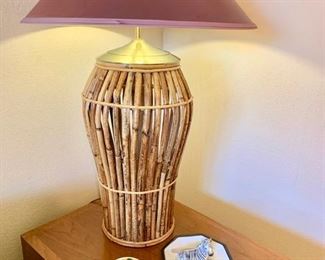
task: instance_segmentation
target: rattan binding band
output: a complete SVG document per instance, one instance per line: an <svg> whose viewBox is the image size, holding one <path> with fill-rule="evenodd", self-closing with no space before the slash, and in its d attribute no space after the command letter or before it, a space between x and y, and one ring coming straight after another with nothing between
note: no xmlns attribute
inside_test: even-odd
<svg viewBox="0 0 325 260"><path fill-rule="evenodd" d="M144 191L140 192L130 191L124 191L112 189L107 186L101 182L101 181L98 176L97 178L100 186L107 190L111 192L124 194L139 195L148 194L162 191L167 189L175 184L177 180L177 177L174 181L167 185L161 188L152 190Z"/></svg>
<svg viewBox="0 0 325 260"><path fill-rule="evenodd" d="M173 233L175 226L175 220L173 217L173 220L171 228L162 236L158 238L151 240L141 242L129 241L128 241L114 237L106 228L103 220L102 229L105 235L112 241L123 246L138 248L153 246L160 243L166 239Z"/></svg>
<svg viewBox="0 0 325 260"><path fill-rule="evenodd" d="M164 105L150 106L137 106L121 104L111 103L103 102L91 99L88 98L83 95L82 94L82 99L87 102L96 104L104 106L121 108L128 109L137 109L141 110L154 109L162 109L171 108L175 107L184 106L188 104L193 102L193 97L192 97L186 101L173 104Z"/></svg>

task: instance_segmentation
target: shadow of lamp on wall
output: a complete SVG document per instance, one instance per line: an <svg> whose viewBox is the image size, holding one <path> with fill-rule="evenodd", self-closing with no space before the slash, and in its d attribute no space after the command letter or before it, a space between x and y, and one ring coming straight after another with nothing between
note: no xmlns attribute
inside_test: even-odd
<svg viewBox="0 0 325 260"><path fill-rule="evenodd" d="M247 17L234 0L217 1L213 0L167 0L161 1L135 0L54 0L40 0L22 22L27 23L67 24L97 24L137 26L135 39L123 47L110 51L99 57L82 94L84 119L87 133L97 167L99 186L104 213L103 230L107 237L118 244L133 247L142 247L154 245L163 241L171 235L174 229L173 206L177 176L181 157L190 127L193 107L193 100L185 78L180 68L180 59L169 52L152 47L142 39L139 26L223 29L253 29L257 26Z"/></svg>

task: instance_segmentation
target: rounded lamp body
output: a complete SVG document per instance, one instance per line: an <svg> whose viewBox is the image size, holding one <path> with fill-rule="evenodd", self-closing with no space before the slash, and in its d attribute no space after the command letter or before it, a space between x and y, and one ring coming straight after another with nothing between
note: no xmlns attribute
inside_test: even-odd
<svg viewBox="0 0 325 260"><path fill-rule="evenodd" d="M172 234L174 227L173 210L176 182L180 161L189 131L192 115L192 99L190 91L178 63L154 64L124 64L104 62L99 59L87 83L83 93L83 114L88 136L97 167L101 198L104 211L103 231L110 240L122 245L132 247L144 247L157 244L165 240Z"/></svg>

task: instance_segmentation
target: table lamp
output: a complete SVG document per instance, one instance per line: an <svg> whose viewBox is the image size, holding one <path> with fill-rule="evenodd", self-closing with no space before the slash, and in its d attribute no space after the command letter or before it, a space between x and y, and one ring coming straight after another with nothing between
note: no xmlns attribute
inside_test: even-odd
<svg viewBox="0 0 325 260"><path fill-rule="evenodd" d="M132 247L143 247L155 245L167 239L173 232L175 226L173 211L176 181L181 158L191 123L193 106L191 93L180 67L180 59L169 52L152 47L141 38L139 26L207 28L216 29L253 29L257 26L247 17L234 0L63 0L40 0L22 22L27 23L80 24L100 24L137 26L135 39L123 47L110 51L99 57L82 94L82 109L87 133L97 168L100 194L104 213L102 229L109 239L121 245Z"/></svg>

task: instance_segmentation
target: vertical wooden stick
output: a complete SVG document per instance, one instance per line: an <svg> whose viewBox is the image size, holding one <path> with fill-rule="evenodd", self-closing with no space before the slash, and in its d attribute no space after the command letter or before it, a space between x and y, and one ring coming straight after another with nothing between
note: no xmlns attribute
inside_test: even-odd
<svg viewBox="0 0 325 260"><path fill-rule="evenodd" d="M98 142L98 146L104 170L105 175L105 179L99 179L106 185L111 186L111 180L108 163L107 159L106 150L104 139L102 124L101 120L102 106L97 104L96 106L95 113L95 119L96 133ZM99 101L103 101L108 86L112 78L112 72L108 72L108 73L102 86L101 87L99 94L97 98ZM111 227L112 230L116 229L115 228L115 220L114 215L112 211L110 211ZM113 207L113 202L112 193L108 193L109 208L112 209ZM109 214L105 212L105 209L103 214L107 215ZM103 197L106 198L106 196Z"/></svg>
<svg viewBox="0 0 325 260"><path fill-rule="evenodd" d="M100 164L98 156L96 154L97 149L96 144L96 140L93 140L94 136L91 126L91 121L89 112L90 112L91 103L83 101L83 115L87 133L87 137L88 137L92 152L95 158L97 170L98 171L99 179L106 185L107 181L105 177L106 173L101 172ZM95 67L92 72L91 75L86 84L86 86L83 92L83 96L89 97L90 98L94 98L94 90L98 85L98 81L101 82L101 79L106 72L100 70ZM104 216L105 226L111 230L111 232L113 224L108 220L112 218L109 217L109 208L108 197L105 193L104 194L100 186L102 206L103 205Z"/></svg>
<svg viewBox="0 0 325 260"><path fill-rule="evenodd" d="M172 122L170 130L169 140L164 158L164 162L163 166L162 171L166 176L165 183L164 181L164 186L168 185L171 181L171 176L173 169L173 165L171 161L171 157L175 148L175 144L177 135L179 128L179 108L175 106L172 110ZM165 225L165 217L168 203L167 203L169 191L167 188L164 192L163 203L162 202L161 224L160 222L161 228L160 235L164 234L166 226ZM171 74L168 70L165 74L170 95L172 104L177 103L177 98L174 84L172 80Z"/></svg>
<svg viewBox="0 0 325 260"><path fill-rule="evenodd" d="M106 145L106 150L111 180L110 184L111 184L110 188L117 189L117 180L115 162L114 150L113 137L113 133L111 133L110 122L111 117L110 112L110 108L106 105L103 110L102 119L105 147ZM120 220L118 194L112 192L113 202L113 208L111 208L112 214L114 214L115 225L115 229L113 230L114 236L120 237ZM113 93L119 77L119 72L113 71L112 79L105 96L105 102L110 103L113 98Z"/></svg>
<svg viewBox="0 0 325 260"><path fill-rule="evenodd" d="M87 101L83 100L83 114L85 126L86 127L87 135L96 164L98 174L100 174L98 167L98 161L96 160L95 153L95 142L93 142L92 137L91 121L90 116L90 111L91 103ZM95 68L92 73L90 78L88 80L84 92L83 90L83 95L90 98L93 98L94 89L96 86L98 79L102 70Z"/></svg>
<svg viewBox="0 0 325 260"><path fill-rule="evenodd" d="M178 170L179 166L183 153L185 145L188 135L192 117L193 104L191 103L185 106L186 111L183 134L181 138L181 142L180 149L179 148L176 164L176 176L174 177L177 177ZM189 100L191 98L191 94L184 77L182 74L181 70L177 70L175 73L178 81L179 83L180 89L185 100Z"/></svg>
<svg viewBox="0 0 325 260"><path fill-rule="evenodd" d="M140 111L137 109L133 110L132 123L133 124L132 129L131 141L130 158L131 168L130 166L131 172L131 191L136 191L137 187L137 163L138 157L137 155L139 123ZM138 235L137 237L138 230L137 215L138 217L137 210L137 196L133 194L131 195L132 207L132 241L138 241ZM142 74L137 71L135 78L134 102L134 105L137 106L141 105L142 81Z"/></svg>
<svg viewBox="0 0 325 260"><path fill-rule="evenodd" d="M108 229L112 232L114 224L114 219L112 219L111 213L111 209L109 201L109 196L110 196L103 187L99 185L99 192L104 214L103 218L105 226Z"/></svg>
<svg viewBox="0 0 325 260"><path fill-rule="evenodd" d="M152 124L153 130L151 146L149 154L148 169L148 176L146 179L146 190L152 190L154 187L156 164L158 156L158 152L159 138L161 122L161 109L156 109L152 115L154 117L154 121ZM151 193L147 195L146 202L146 236L148 240L155 238L155 226L156 222L152 220L153 194ZM161 105L161 90L159 80L159 75L156 71L153 75L154 93L154 97L155 105Z"/></svg>
<svg viewBox="0 0 325 260"><path fill-rule="evenodd" d="M165 182L167 167L168 167L167 163L168 155L166 156L167 152L168 154L167 147L169 142L169 138L171 114L171 109L164 109L164 114L162 126L161 139L161 144L160 151L158 157L158 164L156 176L156 180L159 188L163 187ZM163 191L158 192L158 199L156 223L156 238L160 237L161 229L161 219L163 199ZM159 73L161 84L163 104L169 104L169 92L166 80L165 73L161 72Z"/></svg>
<svg viewBox="0 0 325 260"><path fill-rule="evenodd" d="M145 109L143 113L143 120L141 136L141 142L139 162L138 169L138 184L137 191L143 191L145 183L144 179L145 177L147 160L148 148L149 133L150 121L151 109ZM145 197L142 193L142 195L138 195L138 215L139 233L138 233L141 242L145 239L144 234L144 201ZM144 78L144 106L150 106L152 101L151 94L151 76L149 73L145 73Z"/></svg>
<svg viewBox="0 0 325 260"><path fill-rule="evenodd" d="M121 112L119 108L113 107L113 116L114 146L115 160L118 188L120 190L124 190L123 175L122 167L121 152L121 128L120 130L121 122ZM120 222L121 228L120 238L125 238L125 201L124 197L125 197L123 193L119 193L120 218ZM119 104L120 102L120 95L126 79L127 72L121 72L116 88L113 95L114 99L114 103Z"/></svg>
<svg viewBox="0 0 325 260"><path fill-rule="evenodd" d="M168 175L170 179L169 181L167 177L167 184L175 180L177 176L178 167L177 166L177 162L181 154L178 153L181 147L183 134L184 133L184 129L186 125L186 106L179 106L178 108L179 116L180 120L179 121L178 130L174 147L174 151L171 160L171 166ZM183 95L181 84L174 70L171 72L172 82L169 78L169 83L170 87L174 87L176 91L177 102L181 103L185 101L185 97ZM165 223L165 227L168 228L169 224L171 224L166 222L171 219L169 215L170 211L173 206L170 202L174 199L174 192L175 190L173 186L167 196L167 203L165 207L166 208Z"/></svg>
<svg viewBox="0 0 325 260"><path fill-rule="evenodd" d="M94 156L99 177L105 180L105 176L103 167L98 147L98 142L96 137L95 114L96 104L90 103L92 104L87 105L87 117L90 118L86 121L89 128L89 138L92 144L92 148ZM96 79L93 84L93 85L89 91L89 96L94 99L97 99L98 93L99 95L100 88L106 76L107 72L103 70L98 70L98 72L96 75Z"/></svg>
<svg viewBox="0 0 325 260"><path fill-rule="evenodd" d="M123 152L122 156L124 180L124 186L126 191L131 191L130 178L130 157L129 153L130 131L130 109L122 109L122 148ZM126 218L126 240L131 241L131 230L132 222L131 224L132 219L131 210L131 198L130 194L125 196ZM123 104L131 105L132 101L132 90L134 79L134 73L130 72L128 75L127 81L124 94Z"/></svg>

